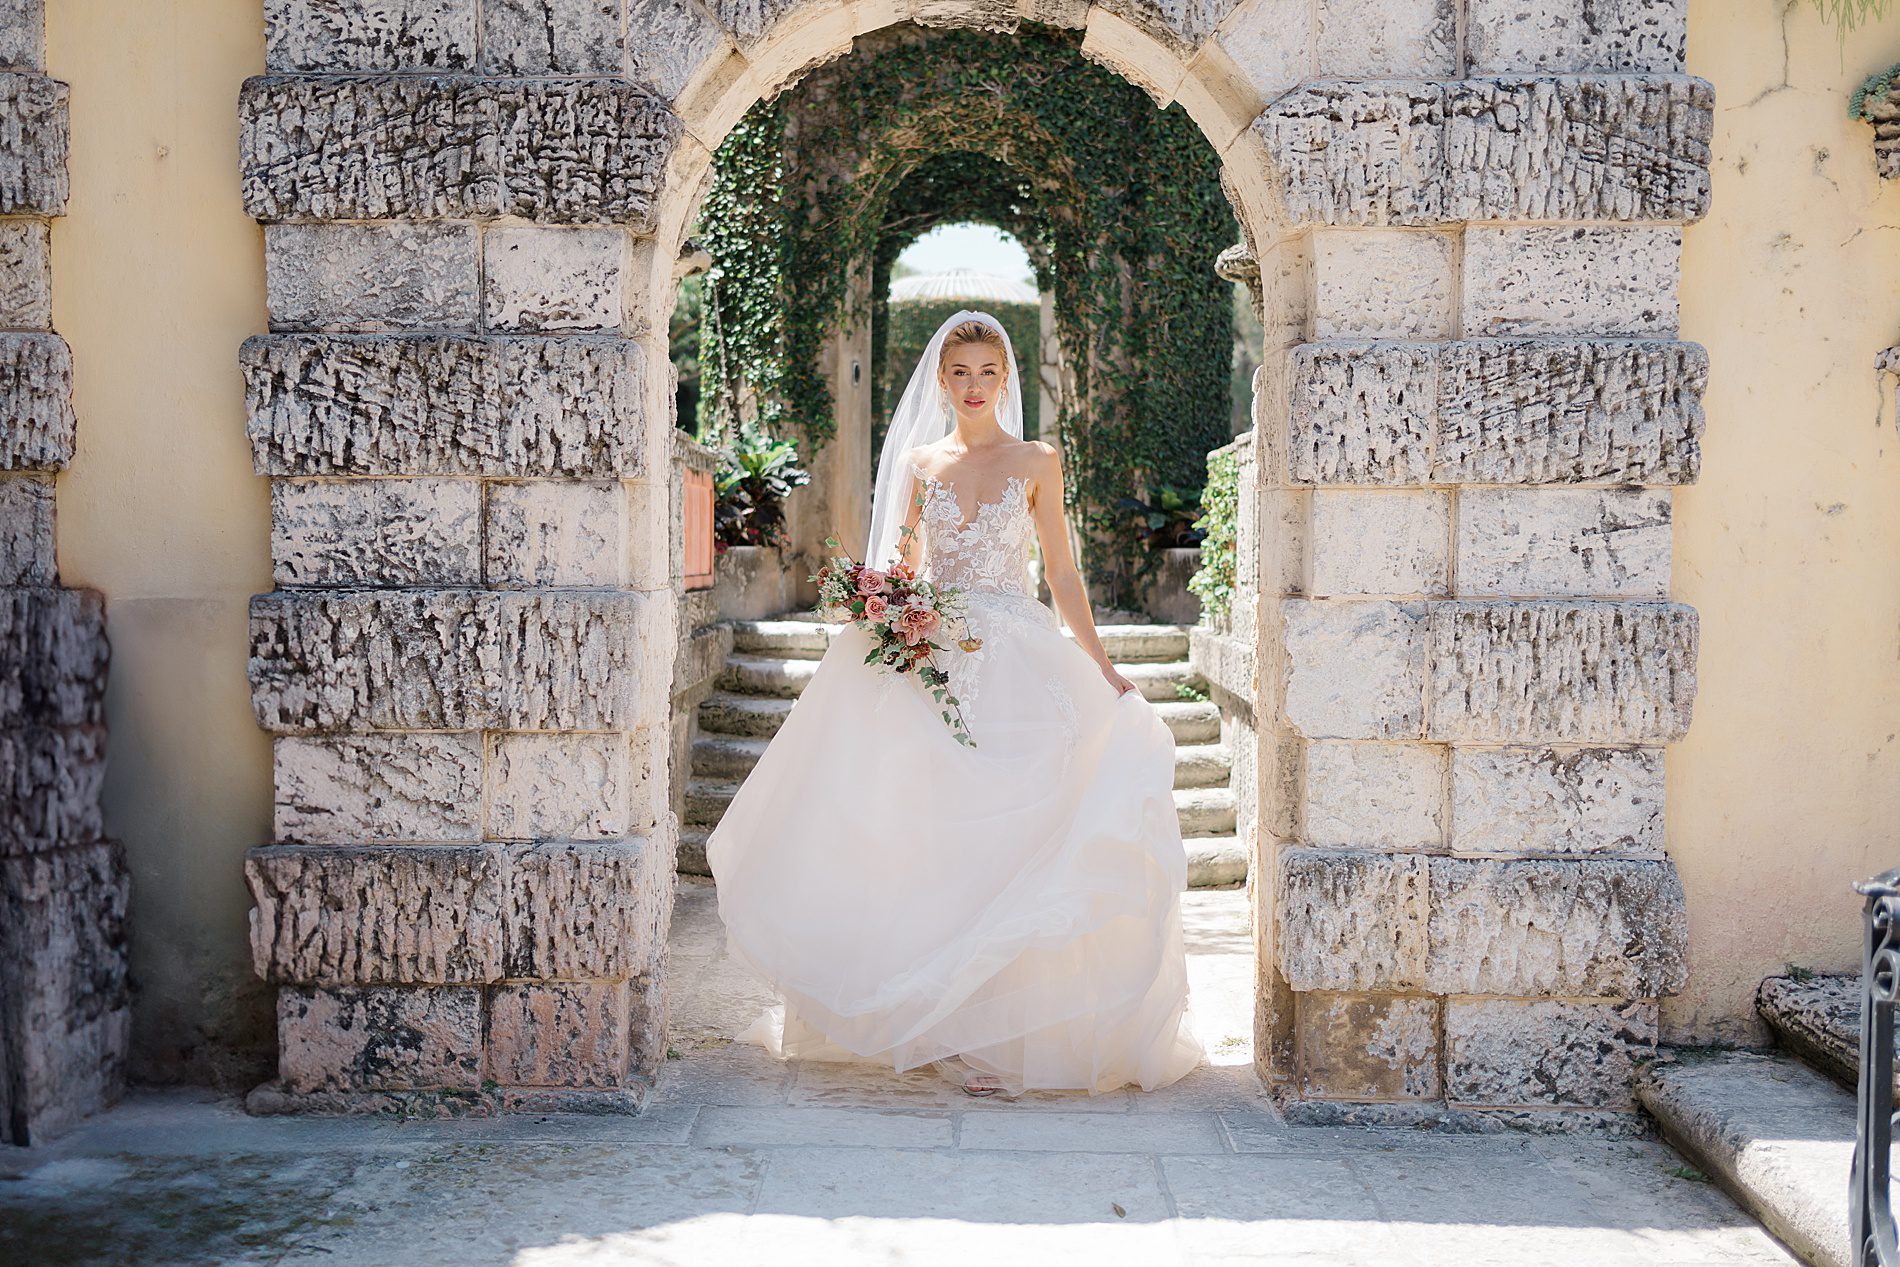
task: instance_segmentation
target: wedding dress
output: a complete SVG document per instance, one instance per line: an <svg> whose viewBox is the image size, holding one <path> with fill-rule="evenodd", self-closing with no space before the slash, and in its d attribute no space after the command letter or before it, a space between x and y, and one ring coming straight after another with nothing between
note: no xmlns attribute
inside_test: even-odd
<svg viewBox="0 0 1900 1267"><path fill-rule="evenodd" d="M1031 1088L1160 1088L1195 1068L1205 1054L1190 1029L1181 911L1186 865L1172 793L1175 742L1165 723L1137 691L1119 694L1029 587L1028 562L1035 529L1025 483L1018 477L965 521L954 489L914 468L922 494L923 577L965 591L969 631L982 646L940 654L974 746L960 745L919 681L863 662L873 643L864 630L845 624L706 844L730 954L774 986L781 1001L737 1035L785 1058L870 1061L901 1071L956 1055L1015 1094Z"/></svg>

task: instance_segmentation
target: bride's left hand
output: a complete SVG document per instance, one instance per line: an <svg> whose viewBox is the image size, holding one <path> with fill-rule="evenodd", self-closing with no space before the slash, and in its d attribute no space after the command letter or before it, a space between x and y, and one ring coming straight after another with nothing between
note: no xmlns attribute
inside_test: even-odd
<svg viewBox="0 0 1900 1267"><path fill-rule="evenodd" d="M1115 687L1119 696L1138 689L1135 685L1118 672L1112 665L1101 665L1101 669L1105 678L1111 686Z"/></svg>

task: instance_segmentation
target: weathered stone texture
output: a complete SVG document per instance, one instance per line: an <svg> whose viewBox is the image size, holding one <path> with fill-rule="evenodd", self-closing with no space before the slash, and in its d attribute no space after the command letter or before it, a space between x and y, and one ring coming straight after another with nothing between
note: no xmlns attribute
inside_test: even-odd
<svg viewBox="0 0 1900 1267"><path fill-rule="evenodd" d="M712 0L708 6L720 23L743 44L755 42L782 18L802 8L815 8L815 0Z"/></svg>
<svg viewBox="0 0 1900 1267"><path fill-rule="evenodd" d="M488 485L483 535L486 578L491 585L513 587L620 585L628 574L626 555L630 541L625 488L620 482L563 480L495 483Z"/></svg>
<svg viewBox="0 0 1900 1267"><path fill-rule="evenodd" d="M1336 229L1314 231L1312 245L1313 335L1320 340L1344 337L1436 339L1452 335L1456 318L1453 235L1412 230Z"/></svg>
<svg viewBox="0 0 1900 1267"><path fill-rule="evenodd" d="M1588 597L1666 598L1671 574L1671 501L1668 489L1518 489L1474 488L1460 493L1456 556L1459 593L1466 595L1542 595Z"/></svg>
<svg viewBox="0 0 1900 1267"><path fill-rule="evenodd" d="M0 72L0 215L63 215L70 188L67 169L69 134L67 84L39 74Z"/></svg>
<svg viewBox="0 0 1900 1267"><path fill-rule="evenodd" d="M273 71L393 70L398 69L471 70L475 53L477 0L309 0L264 0L266 66Z"/></svg>
<svg viewBox="0 0 1900 1267"><path fill-rule="evenodd" d="M75 418L71 402L72 366L70 349L63 339L51 333L0 333L0 470L61 470L71 459L74 450Z"/></svg>
<svg viewBox="0 0 1900 1267"><path fill-rule="evenodd" d="M417 224L277 224L265 226L265 261L270 325L275 329L370 331L386 329L475 329L479 322L479 236L474 225L465 223Z"/></svg>
<svg viewBox="0 0 1900 1267"><path fill-rule="evenodd" d="M1490 1107L1535 1106L1632 1109L1634 1061L1655 1052L1659 1012L1654 1001L1597 1002L1454 998L1447 1001L1445 1018L1446 1096L1451 1103Z"/></svg>
<svg viewBox="0 0 1900 1267"><path fill-rule="evenodd" d="M672 648L657 636L658 599L632 592L509 592L447 589L404 591L288 591L257 595L252 599L250 675L256 716L264 729L280 733L374 729L616 729L636 725L642 696L670 663Z"/></svg>
<svg viewBox="0 0 1900 1267"><path fill-rule="evenodd" d="M643 357L636 341L600 337L306 336L254 336L242 346L251 439L257 471L274 475L381 475L604 476L636 478L644 474Z"/></svg>
<svg viewBox="0 0 1900 1267"><path fill-rule="evenodd" d="M560 842L511 846L506 851L509 861L503 917L508 928L504 976L512 978L620 979L646 971L663 947L663 933L655 914L670 872L659 870L666 859L658 841L639 837L620 840L577 843Z"/></svg>
<svg viewBox="0 0 1900 1267"><path fill-rule="evenodd" d="M51 326L50 230L47 221L35 218L0 221L0 327L30 330L49 330Z"/></svg>
<svg viewBox="0 0 1900 1267"><path fill-rule="evenodd" d="M1438 1001L1429 998L1314 992L1299 997L1297 1022L1298 1064L1302 1095L1318 1098L1374 1100L1435 1099L1442 1093L1439 1072Z"/></svg>
<svg viewBox="0 0 1900 1267"><path fill-rule="evenodd" d="M472 985L442 988L285 986L278 991L279 1077L284 1090L296 1093L331 1091L442 1088L478 1089L482 1078L482 987Z"/></svg>
<svg viewBox="0 0 1900 1267"><path fill-rule="evenodd" d="M1281 605L1284 646L1284 704L1287 721L1307 739L1395 739L1419 737L1422 724L1426 662L1425 605L1371 600L1284 600Z"/></svg>
<svg viewBox="0 0 1900 1267"><path fill-rule="evenodd" d="M623 319L623 279L629 239L620 228L509 226L488 229L483 238L483 310L486 329L532 332L619 330Z"/></svg>
<svg viewBox="0 0 1900 1267"><path fill-rule="evenodd" d="M240 97L242 191L247 212L257 220L470 219L513 215L546 223L619 223L641 233L652 230L663 168L680 133L679 120L658 97L622 79L512 80L410 75L406 76L266 76L247 79Z"/></svg>
<svg viewBox="0 0 1900 1267"><path fill-rule="evenodd" d="M0 727L0 857L42 852L65 845L97 842L105 836L100 798L104 782L105 731L101 726Z"/></svg>
<svg viewBox="0 0 1900 1267"><path fill-rule="evenodd" d="M44 67L44 0L0 0L0 67L23 70L36 70Z"/></svg>
<svg viewBox="0 0 1900 1267"><path fill-rule="evenodd" d="M618 74L624 66L621 33L621 0L484 0L482 42L484 67L489 73L503 75L569 74Z"/></svg>
<svg viewBox="0 0 1900 1267"><path fill-rule="evenodd" d="M480 536L481 485L474 479L381 479L325 480L281 479L272 484L272 553L275 581L282 586L447 585L481 583Z"/></svg>
<svg viewBox="0 0 1900 1267"><path fill-rule="evenodd" d="M1452 994L1548 995L1642 999L1676 993L1687 981L1687 916L1683 888L1674 866L1666 860L1589 858L1500 860L1431 858L1429 958L1424 984L1432 992Z"/></svg>
<svg viewBox="0 0 1900 1267"><path fill-rule="evenodd" d="M1457 0L1320 0L1317 9L1317 50L1320 73L1329 77L1452 76L1457 70Z"/></svg>
<svg viewBox="0 0 1900 1267"><path fill-rule="evenodd" d="M406 845L362 847L278 845L252 849L246 857L245 874L255 903L250 915L250 941L255 969L267 982L307 984L436 984L488 982L500 978L503 959L503 857L499 847L472 845Z"/></svg>
<svg viewBox="0 0 1900 1267"><path fill-rule="evenodd" d="M679 4L677 0L627 0L626 32L628 69L631 79L648 85L665 100L676 100L698 69L718 50L724 37L717 25L696 6Z"/></svg>
<svg viewBox="0 0 1900 1267"><path fill-rule="evenodd" d="M1446 751L1441 745L1327 742L1310 743L1306 750L1306 842L1316 846L1368 849L1432 849L1443 845Z"/></svg>
<svg viewBox="0 0 1900 1267"><path fill-rule="evenodd" d="M1227 14L1239 6L1242 0L1097 0L1097 6L1121 17L1181 53L1189 53L1204 43Z"/></svg>
<svg viewBox="0 0 1900 1267"><path fill-rule="evenodd" d="M613 1087L625 1084L630 1064L630 987L627 981L611 982L510 983L490 988L487 1052L490 1076L508 1085L579 1087Z"/></svg>
<svg viewBox="0 0 1900 1267"><path fill-rule="evenodd" d="M1607 71L1680 72L1686 57L1687 0L1470 0L1468 16L1468 53L1472 72L1480 74L1533 70L1550 72Z"/></svg>
<svg viewBox="0 0 1900 1267"><path fill-rule="evenodd" d="M1667 603L1454 601L1429 604L1430 680L1427 729L1429 739L1479 743L1663 743L1680 738L1688 728L1693 703L1698 622L1693 608Z"/></svg>
<svg viewBox="0 0 1900 1267"><path fill-rule="evenodd" d="M1449 494L1432 491L1325 489L1311 495L1310 596L1357 595L1443 595L1448 591L1451 526Z"/></svg>
<svg viewBox="0 0 1900 1267"><path fill-rule="evenodd" d="M1314 484L1670 484L1694 482L1699 470L1707 355L1699 345L1647 339L1466 339L1443 343L1337 341L1303 345L1294 351L1288 464L1293 481Z"/></svg>
<svg viewBox="0 0 1900 1267"><path fill-rule="evenodd" d="M274 741L275 837L282 842L334 844L473 841L481 839L482 743L478 733L413 732L328 738L280 737Z"/></svg>
<svg viewBox="0 0 1900 1267"><path fill-rule="evenodd" d="M1288 847L1280 852L1275 896L1280 970L1294 990L1391 991L1417 988L1426 969L1429 900L1427 860L1424 856Z"/></svg>
<svg viewBox="0 0 1900 1267"><path fill-rule="evenodd" d="M487 838L497 840L586 840L619 838L630 830L631 787L630 743L624 734L498 734L491 737L486 773Z"/></svg>
<svg viewBox="0 0 1900 1267"><path fill-rule="evenodd" d="M97 591L26 587L0 589L0 715L9 725L34 726L98 725L104 722L104 694L108 656L103 599Z"/></svg>
<svg viewBox="0 0 1900 1267"><path fill-rule="evenodd" d="M51 477L0 474L0 586L41 586L53 584L55 579L54 515L54 487Z"/></svg>
<svg viewBox="0 0 1900 1267"><path fill-rule="evenodd" d="M1420 226L1477 220L1678 221L1701 217L1708 205L1713 89L1704 81L1688 77L1595 75L1423 81L1324 81L1291 91L1271 104L1253 126L1271 156L1285 216L1295 224Z"/></svg>
<svg viewBox="0 0 1900 1267"><path fill-rule="evenodd" d="M1502 749L1454 749L1451 765L1451 850L1468 854L1576 854L1610 852L1661 857L1663 852L1663 762L1660 748Z"/></svg>
<svg viewBox="0 0 1900 1267"><path fill-rule="evenodd" d="M1672 337L1679 327L1680 228L1543 226L1500 228L1474 226L1466 232L1461 322L1466 333L1477 335L1526 335L1582 333Z"/></svg>

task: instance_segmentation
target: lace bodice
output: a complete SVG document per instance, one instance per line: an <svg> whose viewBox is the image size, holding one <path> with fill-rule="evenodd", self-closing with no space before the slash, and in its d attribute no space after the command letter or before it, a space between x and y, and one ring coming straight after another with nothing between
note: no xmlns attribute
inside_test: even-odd
<svg viewBox="0 0 1900 1267"><path fill-rule="evenodd" d="M921 520L924 551L923 573L933 582L974 592L997 592L1032 597L1028 571L1029 553L1034 534L1034 522L1028 504L1027 480L1011 475L1000 498L978 504L971 520L964 522L956 497L949 487L913 464L912 468L925 494Z"/></svg>

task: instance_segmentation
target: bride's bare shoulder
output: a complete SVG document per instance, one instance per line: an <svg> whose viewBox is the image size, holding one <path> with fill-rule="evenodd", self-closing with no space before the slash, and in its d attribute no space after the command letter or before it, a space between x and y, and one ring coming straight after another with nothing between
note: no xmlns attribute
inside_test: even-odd
<svg viewBox="0 0 1900 1267"><path fill-rule="evenodd" d="M1060 464L1058 451L1051 445L1041 440L1025 440L1020 442L1021 448L1020 459L1024 474L1038 482L1046 482L1059 474Z"/></svg>

